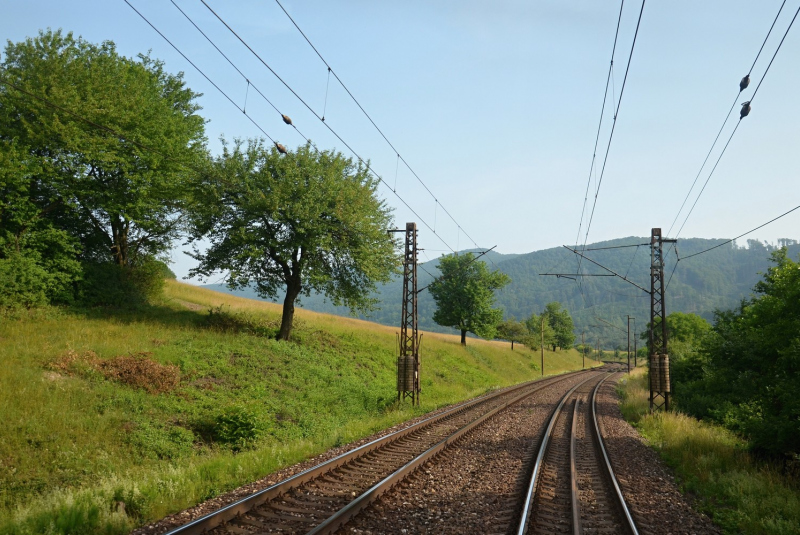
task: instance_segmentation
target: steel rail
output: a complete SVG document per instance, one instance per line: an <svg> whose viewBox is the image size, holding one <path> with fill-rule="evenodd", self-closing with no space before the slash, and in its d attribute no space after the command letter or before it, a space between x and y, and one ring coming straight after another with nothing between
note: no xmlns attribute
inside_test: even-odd
<svg viewBox="0 0 800 535"><path fill-rule="evenodd" d="M581 535L582 531L579 494L577 481L578 477L576 464L577 444L577 431L578 409L581 398L576 398L573 409L573 414L571 428L570 451L570 469L572 513L572 517L573 535Z"/></svg>
<svg viewBox="0 0 800 535"><path fill-rule="evenodd" d="M593 425L595 433L595 437L602 453L606 470L616 494L618 504L622 511L627 523L627 526L633 535L638 535L638 530L627 505L605 448L604 441L600 432L599 422L596 412L596 403L597 393L600 387L608 378L606 375L598 384L593 391L591 404Z"/></svg>
<svg viewBox="0 0 800 535"><path fill-rule="evenodd" d="M575 386L564 395L552 415L547 428L545 431L533 469L530 483L527 491L522 513L520 517L519 524L517 531L517 535L524 535L526 532L531 519L532 508L540 473L544 458L551 435L562 409L566 402L578 388L596 376L597 375L593 375Z"/></svg>
<svg viewBox="0 0 800 535"><path fill-rule="evenodd" d="M444 412L421 421L413 425L377 439L279 482L169 531L164 535L200 535L247 512L260 505L357 458L402 438L418 430L434 424L460 412L504 395L533 386L534 390L525 395L529 395L545 387L561 382L571 376L587 372L582 370L549 377L544 380L538 379L496 391L489 395L480 397L460 404ZM368 494L371 489L363 494ZM342 510L348 509L349 505Z"/></svg>

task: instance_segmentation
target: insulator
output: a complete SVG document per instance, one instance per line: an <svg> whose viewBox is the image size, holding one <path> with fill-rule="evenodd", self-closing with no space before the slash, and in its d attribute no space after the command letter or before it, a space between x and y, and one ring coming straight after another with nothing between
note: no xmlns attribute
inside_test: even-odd
<svg viewBox="0 0 800 535"><path fill-rule="evenodd" d="M740 88L740 92L747 88L750 82L750 78L749 74L747 75L741 79L739 86Z"/></svg>
<svg viewBox="0 0 800 535"><path fill-rule="evenodd" d="M285 124L290 125L292 125L292 121L291 118L286 115L282 114L282 118Z"/></svg>
<svg viewBox="0 0 800 535"><path fill-rule="evenodd" d="M281 154L287 154L287 150L286 147L281 144L277 142L275 142L275 145L278 150Z"/></svg>
<svg viewBox="0 0 800 535"><path fill-rule="evenodd" d="M751 110L750 101L747 101L741 104L742 108L740 112L740 119L744 118L745 117L749 114Z"/></svg>

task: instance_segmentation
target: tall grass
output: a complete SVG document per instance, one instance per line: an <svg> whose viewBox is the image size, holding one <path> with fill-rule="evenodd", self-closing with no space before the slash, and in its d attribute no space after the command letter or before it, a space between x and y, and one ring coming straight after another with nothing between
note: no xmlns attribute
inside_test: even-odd
<svg viewBox="0 0 800 535"><path fill-rule="evenodd" d="M519 345L511 352L509 344L470 339L465 349L457 337L425 332L422 348L422 392L420 408L396 402L395 381L396 329L359 320L297 310L294 340L288 343L272 340L280 318L280 307L169 281L163 302L133 310L98 309L86 310L46 309L0 319L0 405L4 411L0 439L0 533L22 534L119 533L204 500L335 446L344 444L433 409L500 387L539 377L538 355ZM127 355L144 355L155 363L174 365L181 371L178 386L158 394L124 384L90 366L65 366L64 355L88 355L87 363ZM548 375L581 367L580 355L574 350L545 354ZM224 441L228 434L237 438L242 431L247 441ZM219 421L242 427L219 431Z"/></svg>
<svg viewBox="0 0 800 535"><path fill-rule="evenodd" d="M648 377L642 369L620 383L619 390L622 396L621 409L626 419L633 423L675 472L684 490L698 497L698 506L729 534L786 535L800 533L800 491L796 483L782 475L776 467L752 458L742 440L726 429L706 423L676 412L648 414Z"/></svg>

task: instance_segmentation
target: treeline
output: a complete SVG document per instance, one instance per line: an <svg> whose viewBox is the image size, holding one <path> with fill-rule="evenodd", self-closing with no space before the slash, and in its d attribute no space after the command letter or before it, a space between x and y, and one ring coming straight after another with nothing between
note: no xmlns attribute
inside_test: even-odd
<svg viewBox="0 0 800 535"><path fill-rule="evenodd" d="M734 309L715 312L713 325L694 314L670 314L667 319L675 401L678 409L694 416L716 422L746 437L754 450L770 456L781 457L795 466L800 455L800 325L800 265L788 256L786 248L772 252L773 264L754 287L755 296L744 300Z"/></svg>
<svg viewBox="0 0 800 535"><path fill-rule="evenodd" d="M512 316L499 324L497 331L497 338L511 342L513 350L514 343L521 343L534 350L540 349L543 345L554 350L572 348L575 343L574 324L569 312L558 302L551 302L546 305L544 311L540 314L532 313L523 321L518 320ZM579 350L584 351L583 346L578 346Z"/></svg>

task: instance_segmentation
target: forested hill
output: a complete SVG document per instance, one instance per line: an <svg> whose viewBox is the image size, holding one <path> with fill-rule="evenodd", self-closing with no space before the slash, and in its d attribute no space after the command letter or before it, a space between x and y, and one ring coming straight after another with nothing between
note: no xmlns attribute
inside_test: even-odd
<svg viewBox="0 0 800 535"><path fill-rule="evenodd" d="M578 280L539 275L542 273L577 273L578 257L564 248L553 248L525 254L503 255L492 251L483 257L491 269L499 269L512 277L512 282L497 294L498 304L504 308L506 317L526 318L533 312L540 312L547 302L560 301L573 316L579 341L582 330L587 332L587 342L596 343L598 336L603 347L625 346L626 315L636 317L636 330L643 330L649 317L649 294L616 277L585 277L581 286ZM750 296L753 286L770 265L770 253L779 247L748 239L746 246L727 244L708 252L679 262L673 273L677 253L669 247L665 248L666 268L665 276L669 283L666 295L667 312L679 311L696 313L710 320L715 309L728 309L736 306L742 298ZM590 251L586 255L649 290L650 246L642 246ZM377 309L367 319L389 325L399 325L401 302L401 276L379 289ZM419 298L420 329L452 333L431 321L435 305L429 293L423 290ZM681 239L677 245L678 256L682 258L723 243L725 239ZM334 306L319 295L302 298L300 305L312 310L343 315L349 315L348 309ZM649 237L629 237L587 245L587 249L649 243ZM438 272L436 259L419 265L419 288L426 286ZM788 246L790 258L796 259L800 253L800 244L794 240L779 240L780 244ZM585 273L602 274L607 272L584 260L580 269ZM223 284L208 285L208 288L231 293ZM252 289L233 293L258 298ZM615 329L601 320L620 327Z"/></svg>

